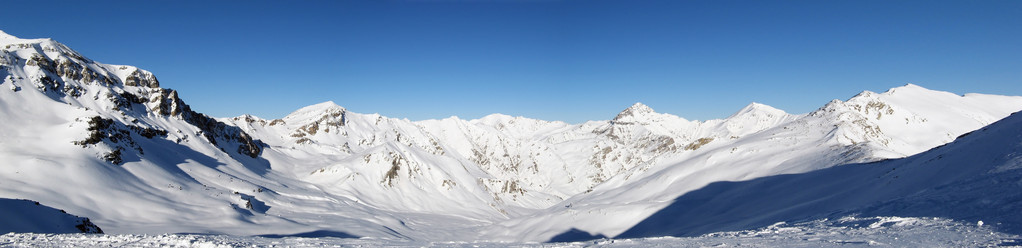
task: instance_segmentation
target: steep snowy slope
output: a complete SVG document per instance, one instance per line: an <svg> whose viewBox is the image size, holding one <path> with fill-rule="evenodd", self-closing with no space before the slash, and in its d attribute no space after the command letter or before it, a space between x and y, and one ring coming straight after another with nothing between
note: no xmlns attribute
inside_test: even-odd
<svg viewBox="0 0 1022 248"><path fill-rule="evenodd" d="M1022 233L1022 183L1022 122L1022 114L1016 113L1005 119L963 136L952 143L910 157L872 163L844 165L802 174L780 175L739 182L718 182L683 195L664 208L619 236L624 237L641 237L670 235L687 236L727 230L741 230L760 227L783 221L829 218L839 218L853 213L868 216L919 216L948 218L976 223L980 221L994 225L1000 232Z"/></svg>
<svg viewBox="0 0 1022 248"><path fill-rule="evenodd" d="M572 124L494 114L477 120L448 119L416 121L352 112L331 102L304 107L281 119L268 120L253 116L214 119L192 110L173 90L162 88L152 73L133 67L97 63L50 39L20 39L0 32L0 169L0 197L32 199L88 217L111 233L221 233L237 235L291 234L424 240L503 240L544 241L573 228L614 237L666 206L680 196L714 182L744 180L789 173L800 173L848 163L903 157L949 142L954 138L1022 109L1022 97L971 94L963 96L907 85L882 93L864 92L846 101L836 100L809 114L795 115L755 102L722 120L693 121L656 111L638 102L609 120Z"/></svg>

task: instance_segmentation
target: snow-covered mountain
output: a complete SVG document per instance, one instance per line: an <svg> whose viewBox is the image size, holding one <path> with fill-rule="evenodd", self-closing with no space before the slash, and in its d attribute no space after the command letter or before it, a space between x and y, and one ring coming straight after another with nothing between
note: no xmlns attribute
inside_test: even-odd
<svg viewBox="0 0 1022 248"><path fill-rule="evenodd" d="M625 237L674 236L689 236L712 232L746 230L785 221L827 219L836 219L851 215L880 216L939 217L975 223L990 223L1003 232L1018 233L1022 231L1022 169L1022 112L1018 112L1002 120L976 131L961 136L953 142L906 158L887 160L871 163L842 165L801 174L779 175L738 182L717 182L698 190L689 192L675 199L672 203L621 235Z"/></svg>
<svg viewBox="0 0 1022 248"><path fill-rule="evenodd" d="M172 89L162 88L153 73L130 66L111 65L95 62L51 39L22 39L0 33L0 162L0 197L33 199L87 217L110 233L217 233L245 235L309 233L422 240L544 241L572 229L611 237L620 235L682 196L716 182L748 180L776 175L808 172L845 164L906 157L946 143L1022 109L1022 97L973 94L959 95L907 85L883 93L863 92L845 101L835 100L810 113L795 115L755 102L722 120L692 121L637 103L604 121L571 124L495 114L476 120L448 119L415 121L352 112L331 102L310 105L279 119L268 120L253 116L215 119L192 110Z"/></svg>

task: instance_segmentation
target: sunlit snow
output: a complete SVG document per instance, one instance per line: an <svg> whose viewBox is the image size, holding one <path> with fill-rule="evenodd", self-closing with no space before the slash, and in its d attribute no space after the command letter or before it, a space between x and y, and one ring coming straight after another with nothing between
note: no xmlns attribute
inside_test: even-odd
<svg viewBox="0 0 1022 248"><path fill-rule="evenodd" d="M909 84L881 93L865 91L846 100L834 100L809 113L793 114L755 102L724 119L698 121L659 112L641 102L606 116L611 120L572 124L496 114L470 121L458 118L418 121L358 113L330 102L308 106L278 120L248 116L213 119L193 110L149 72L136 67L98 63L51 39L22 39L0 33L0 198L27 199L89 219L110 235L12 233L2 236L0 246L60 246L77 243L92 246L389 245L432 246L510 245L545 246L646 246L650 245L715 246L824 246L850 244L901 246L973 246L1014 244L1017 223L998 223L983 217L1019 209L1014 178L1020 166L1018 116L1006 117L1022 109L1022 97L975 94L958 95ZM577 243L537 244L552 240L623 236L636 238ZM956 197L986 193L1009 198L974 204ZM775 206L757 209L753 197L771 196ZM794 212L797 206L821 206L831 212ZM976 215L944 214L944 210L975 211ZM806 184L791 184L775 179L789 177ZM659 236L695 236L687 238L648 238ZM874 215L840 218L871 211ZM692 199L715 189L711 197ZM703 205L678 206L689 200ZM1020 220L1014 214L1001 219Z"/></svg>

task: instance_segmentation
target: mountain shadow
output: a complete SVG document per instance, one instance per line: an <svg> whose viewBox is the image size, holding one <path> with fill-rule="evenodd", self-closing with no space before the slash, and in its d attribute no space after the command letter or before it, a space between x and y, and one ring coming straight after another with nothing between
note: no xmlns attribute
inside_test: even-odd
<svg viewBox="0 0 1022 248"><path fill-rule="evenodd" d="M283 235L274 234L262 235L258 235L259 237L270 238L298 237L309 238L323 238L327 237L338 238L351 238L356 239L361 237L342 232L326 230L317 230L319 231L314 231L302 233Z"/></svg>
<svg viewBox="0 0 1022 248"><path fill-rule="evenodd" d="M557 235L551 238L547 243L564 242L569 242L586 241L598 239L603 239L607 238L605 235L599 234L594 235L584 231L578 229L572 228L572 229L563 233Z"/></svg>
<svg viewBox="0 0 1022 248"><path fill-rule="evenodd" d="M90 219L69 214L63 210L43 205L39 202L22 199L18 199L0 198L0 233L17 232L25 233L29 232L34 233L103 233L102 229L91 222Z"/></svg>
<svg viewBox="0 0 1022 248"><path fill-rule="evenodd" d="M801 174L780 175L739 182L716 182L676 198L672 204L647 218L615 238L631 238L665 236L695 236L714 232L747 230L760 228L779 222L803 221L825 218L838 218L850 215L864 216L941 217L962 221L991 223L997 231L1022 235L1022 178L1022 115L1016 113L983 129L962 136L952 143L906 158L871 163L843 165Z"/></svg>

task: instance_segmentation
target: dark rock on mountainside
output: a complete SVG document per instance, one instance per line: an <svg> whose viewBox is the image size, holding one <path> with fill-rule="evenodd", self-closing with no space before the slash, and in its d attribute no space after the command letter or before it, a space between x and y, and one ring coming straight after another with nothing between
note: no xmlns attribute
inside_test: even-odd
<svg viewBox="0 0 1022 248"><path fill-rule="evenodd" d="M234 142L238 143L237 152L250 157L255 158L262 152L263 143L254 139L238 127L228 125L204 114L200 113L194 111L178 97L177 91L170 89L161 89L151 92L150 103L152 107L151 111L160 115L173 116L177 116L202 130L202 135L211 143L222 149L227 149L227 145Z"/></svg>

